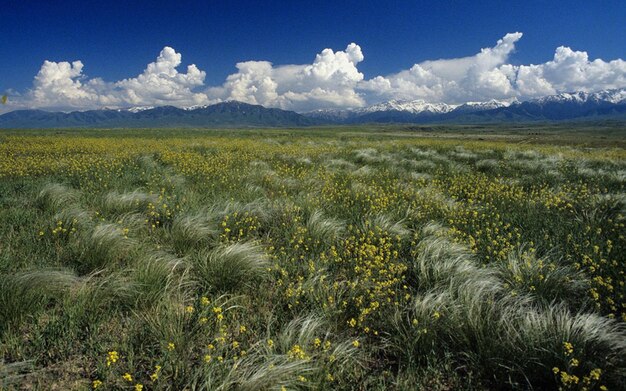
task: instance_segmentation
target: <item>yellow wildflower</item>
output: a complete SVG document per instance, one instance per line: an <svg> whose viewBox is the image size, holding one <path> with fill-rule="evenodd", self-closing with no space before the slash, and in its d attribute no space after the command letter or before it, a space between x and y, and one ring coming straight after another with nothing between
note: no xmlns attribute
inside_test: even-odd
<svg viewBox="0 0 626 391"><path fill-rule="evenodd" d="M288 352L288 356L294 359L299 359L303 360L307 358L308 357L306 353L301 347L302 346L295 344Z"/></svg>
<svg viewBox="0 0 626 391"><path fill-rule="evenodd" d="M119 355L117 351L109 351L107 357L107 366L109 366L113 363L117 362L119 358Z"/></svg>
<svg viewBox="0 0 626 391"><path fill-rule="evenodd" d="M602 372L603 371L599 368L597 368L590 371L590 377L595 380L599 380L601 376Z"/></svg>

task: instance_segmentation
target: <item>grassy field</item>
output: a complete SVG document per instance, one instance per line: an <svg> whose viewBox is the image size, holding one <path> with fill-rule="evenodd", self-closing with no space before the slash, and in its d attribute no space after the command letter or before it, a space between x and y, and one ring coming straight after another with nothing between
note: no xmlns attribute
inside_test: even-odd
<svg viewBox="0 0 626 391"><path fill-rule="evenodd" d="M626 389L626 229L626 153L623 127L601 131L588 126L571 132L561 129L408 128L404 127L225 131L175 130L1 131L0 136L0 389L57 390L353 390L566 389L585 390Z"/></svg>

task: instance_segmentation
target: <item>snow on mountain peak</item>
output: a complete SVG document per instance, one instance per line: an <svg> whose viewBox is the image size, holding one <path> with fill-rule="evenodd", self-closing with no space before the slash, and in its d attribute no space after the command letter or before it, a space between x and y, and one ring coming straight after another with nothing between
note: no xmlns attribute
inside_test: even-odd
<svg viewBox="0 0 626 391"><path fill-rule="evenodd" d="M117 111L127 111L133 113L137 113L142 111L154 109L156 107L152 106L135 106L137 107L132 107L125 109L121 109Z"/></svg>
<svg viewBox="0 0 626 391"><path fill-rule="evenodd" d="M580 104L591 101L598 102L605 102L615 104L626 103L626 88L604 90L590 93L582 91L576 92L565 92L554 95L547 96L533 100L534 102L541 103L555 102L558 103L568 102L575 103L580 103Z"/></svg>
<svg viewBox="0 0 626 391"><path fill-rule="evenodd" d="M470 108L477 111L484 110L489 110L498 108L503 107L509 107L512 103L517 103L517 99L506 101L502 101L494 99L490 99L492 100L481 102L467 102L457 107L461 107L469 109Z"/></svg>
<svg viewBox="0 0 626 391"><path fill-rule="evenodd" d="M392 100L380 103L361 109L353 110L357 113L368 113L384 111L400 111L413 113L415 114L425 112L436 114L447 113L453 110L458 106L454 105L449 105L445 103L432 103L421 100L406 101L404 100Z"/></svg>

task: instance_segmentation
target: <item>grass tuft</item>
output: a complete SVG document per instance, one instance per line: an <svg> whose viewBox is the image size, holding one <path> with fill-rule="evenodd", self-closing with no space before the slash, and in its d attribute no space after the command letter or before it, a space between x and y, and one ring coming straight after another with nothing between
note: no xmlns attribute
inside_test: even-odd
<svg viewBox="0 0 626 391"><path fill-rule="evenodd" d="M267 257L259 246L250 242L244 242L228 245L222 245L212 250L201 251L191 256L190 260L193 270L193 274L199 286L205 291L234 292L245 287L251 287L265 275L268 266Z"/></svg>

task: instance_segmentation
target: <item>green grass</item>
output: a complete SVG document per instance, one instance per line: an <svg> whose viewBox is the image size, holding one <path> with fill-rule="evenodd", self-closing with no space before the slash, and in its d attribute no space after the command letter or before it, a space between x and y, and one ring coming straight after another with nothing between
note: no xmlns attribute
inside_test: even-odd
<svg viewBox="0 0 626 391"><path fill-rule="evenodd" d="M346 390L621 389L626 388L626 239L626 161L621 124L577 123L568 128L551 124L532 127L376 127L262 130L114 130L2 131L0 141L0 389L57 389L154 390Z"/></svg>

